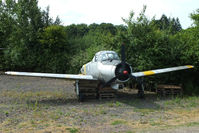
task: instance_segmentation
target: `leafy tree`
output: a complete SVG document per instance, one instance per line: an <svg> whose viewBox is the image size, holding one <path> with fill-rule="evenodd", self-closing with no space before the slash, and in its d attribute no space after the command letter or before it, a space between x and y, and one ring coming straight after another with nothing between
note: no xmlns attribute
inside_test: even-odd
<svg viewBox="0 0 199 133"><path fill-rule="evenodd" d="M41 10L38 6L38 2L37 0L31 1L33 0L20 0L16 1L12 0L8 0L4 3L1 2L1 7L0 12L1 10L0 16L1 14L0 20L1 18L0 25L0 29L2 36L0 40L2 42L0 45L1 46L9 48L5 51L5 59L6 59L5 63L6 69L21 70L32 71L36 68L37 64L37 58L40 54L38 50L40 46L39 41L39 36L43 29L44 28L54 23L53 22L52 20L49 16L49 8L47 8L47 11L41 11Z"/></svg>
<svg viewBox="0 0 199 133"><path fill-rule="evenodd" d="M178 43L172 32L168 32L168 30L167 29L163 29L157 28L157 25L152 23L156 22L155 17L151 20L148 19L145 15L146 8L145 6L139 16L135 19L134 16L134 12L131 12L129 18L127 19L123 19L124 21L127 25L127 32L126 34L122 34L121 38L119 42L122 43L123 41L126 45L127 53L127 60L128 60L130 64L132 64L134 71L140 71L154 69L169 67L176 66L184 64L180 58L182 54L181 51L182 49ZM159 75L154 78L154 80L161 79L162 82L174 82L178 81L179 77L174 75L177 75L172 73L170 75L166 74ZM162 20L165 23L169 22L166 16L164 16Z"/></svg>
<svg viewBox="0 0 199 133"><path fill-rule="evenodd" d="M71 59L70 66L71 66L69 70L71 70L72 73L79 72L80 67L84 64L91 60L96 52L103 50L108 50L113 49L114 45L114 41L111 28L109 27L115 27L112 25L103 23L103 24L98 25L96 24L92 24L87 28L80 28L80 26L83 27L83 25L71 25L68 27L66 27L67 34L75 35L73 37L69 39L72 48L71 48L74 54L74 55ZM80 29L88 29L83 31ZM84 33L86 34L81 34Z"/></svg>
<svg viewBox="0 0 199 133"><path fill-rule="evenodd" d="M7 57L6 63L9 67L9 63L11 69L18 69L27 70L34 69L34 68L36 64L36 57L35 55L36 49L38 42L38 34L39 32L43 27L44 26L41 20L42 18L41 12L38 6L37 5L38 2L35 0L36 1L26 0L20 0L16 3L15 3L11 0L10 1L10 3L6 3L7 9L14 9L13 13L11 12L7 13L13 18L15 24L11 32L10 31L11 36L6 39L9 41L8 45L8 49L6 52L6 59Z"/></svg>
<svg viewBox="0 0 199 133"><path fill-rule="evenodd" d="M195 12L191 13L190 18L191 16L191 18L194 22L195 27L196 26L199 26L199 10L198 8Z"/></svg>
<svg viewBox="0 0 199 133"><path fill-rule="evenodd" d="M47 27L53 24L53 20L49 15L50 7L48 6L47 5L46 10L42 11L41 10L42 18L41 20L44 25L44 27Z"/></svg>
<svg viewBox="0 0 199 133"><path fill-rule="evenodd" d="M86 24L79 24L77 25L74 24L67 26L65 29L68 35L70 36L68 37L74 39L75 38L82 37L86 34L87 34L89 30Z"/></svg>
<svg viewBox="0 0 199 133"><path fill-rule="evenodd" d="M155 20L155 19L151 21L151 24L156 27L160 30L162 30L168 32L168 34L175 34L180 31L182 30L181 23L180 25L179 18L169 18L165 15L163 14L161 18L159 20Z"/></svg>
<svg viewBox="0 0 199 133"><path fill-rule="evenodd" d="M183 75L182 82L184 85L184 90L186 94L199 94L199 90L198 86L199 86L198 82L199 78L198 79L199 72L198 74L199 64L199 33L198 24L199 20L197 16L199 15L199 11L197 9L196 12L192 13L191 16L190 16L194 23L193 27L187 29L182 31L175 35L175 40L179 42L178 43L181 48L181 53L180 60L186 64L191 64L195 66L194 70L181 74Z"/></svg>
<svg viewBox="0 0 199 133"><path fill-rule="evenodd" d="M70 46L68 42L67 41L67 35L65 31L64 32L64 27L60 26L48 26L41 35L40 44L41 42L41 47L39 59L39 64L38 71L49 72L61 73L65 73L67 70L70 54Z"/></svg>

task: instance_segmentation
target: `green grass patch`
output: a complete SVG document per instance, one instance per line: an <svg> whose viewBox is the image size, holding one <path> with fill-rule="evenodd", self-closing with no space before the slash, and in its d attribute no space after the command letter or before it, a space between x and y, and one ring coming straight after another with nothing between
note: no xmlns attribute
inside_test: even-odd
<svg viewBox="0 0 199 133"><path fill-rule="evenodd" d="M131 131L127 131L124 133L136 133L132 131Z"/></svg>
<svg viewBox="0 0 199 133"><path fill-rule="evenodd" d="M146 115L156 111L156 109L137 109L137 108L132 111L141 113L141 115Z"/></svg>
<svg viewBox="0 0 199 133"><path fill-rule="evenodd" d="M199 97L193 96L189 96L191 97L187 97L181 98L182 97L177 97L173 99L166 101L164 104L166 108L170 108L174 106L177 107L175 106L180 107L181 107L185 108L183 107L190 108L199 106Z"/></svg>
<svg viewBox="0 0 199 133"><path fill-rule="evenodd" d="M151 123L150 121L150 125L153 126L160 126L162 124L159 122L152 121Z"/></svg>
<svg viewBox="0 0 199 133"><path fill-rule="evenodd" d="M123 120L116 120L112 122L111 125L118 125L125 124L127 122Z"/></svg>
<svg viewBox="0 0 199 133"><path fill-rule="evenodd" d="M189 127L194 126L199 126L199 122L189 122L191 123L188 123L185 125Z"/></svg>
<svg viewBox="0 0 199 133"><path fill-rule="evenodd" d="M67 130L71 133L78 133L79 131L79 129L75 128L66 128L66 130Z"/></svg>
<svg viewBox="0 0 199 133"><path fill-rule="evenodd" d="M116 100L115 106L118 107L122 106L122 103L117 101Z"/></svg>

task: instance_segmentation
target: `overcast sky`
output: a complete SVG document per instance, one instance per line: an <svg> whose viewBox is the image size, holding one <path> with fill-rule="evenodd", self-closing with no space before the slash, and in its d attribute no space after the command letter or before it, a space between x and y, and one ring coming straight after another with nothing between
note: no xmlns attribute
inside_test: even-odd
<svg viewBox="0 0 199 133"><path fill-rule="evenodd" d="M43 9L45 9L49 4L50 8L50 15L54 18L58 15L62 21L64 25L77 24L86 23L84 24L99 23L103 23L101 22L116 24L114 25L124 24L121 18L128 18L129 14L132 10L137 14L140 12L143 7L143 5L147 5L147 8L146 13L147 17L151 18L155 15L158 20L160 18L162 14L166 14L169 17L178 17L183 28L188 28L192 23L191 19L189 17L192 12L199 8L199 0L39 0L39 6Z"/></svg>

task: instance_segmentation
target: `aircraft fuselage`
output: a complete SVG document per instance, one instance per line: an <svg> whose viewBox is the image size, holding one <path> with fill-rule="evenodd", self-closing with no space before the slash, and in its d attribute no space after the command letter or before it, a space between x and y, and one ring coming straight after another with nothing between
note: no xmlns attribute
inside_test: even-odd
<svg viewBox="0 0 199 133"><path fill-rule="evenodd" d="M96 53L92 61L87 63L88 64L83 65L81 69L81 73L85 75L91 75L95 78L101 81L101 82L105 83L117 76L117 74L118 74L126 72L126 74L129 73L131 73L131 68L127 63L125 67L126 68L121 68L121 61L118 56L116 52L112 51L101 51L97 53ZM112 84L121 84L129 80L129 78L128 76L124 77L126 75L121 75L120 78L119 78Z"/></svg>

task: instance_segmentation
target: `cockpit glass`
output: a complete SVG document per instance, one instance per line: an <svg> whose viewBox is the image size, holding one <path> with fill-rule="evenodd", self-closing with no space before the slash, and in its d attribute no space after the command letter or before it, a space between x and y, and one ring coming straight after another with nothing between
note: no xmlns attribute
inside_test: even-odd
<svg viewBox="0 0 199 133"><path fill-rule="evenodd" d="M97 56L96 57L96 61L100 61L113 60L119 60L119 58L117 54L115 53L104 53L106 54L101 54Z"/></svg>
<svg viewBox="0 0 199 133"><path fill-rule="evenodd" d="M112 53L108 53L107 55L109 59L113 60L114 59L114 55Z"/></svg>

